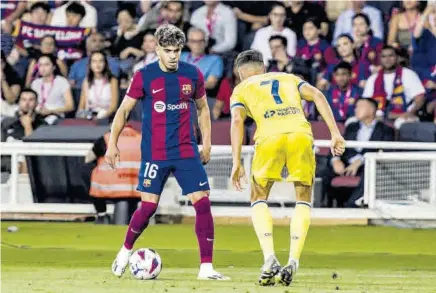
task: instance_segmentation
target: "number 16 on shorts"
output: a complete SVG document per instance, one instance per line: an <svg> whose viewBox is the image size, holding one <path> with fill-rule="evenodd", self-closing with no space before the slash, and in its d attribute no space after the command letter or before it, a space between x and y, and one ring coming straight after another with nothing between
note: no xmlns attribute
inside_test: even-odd
<svg viewBox="0 0 436 293"><path fill-rule="evenodd" d="M144 165L144 171L142 174L143 178L144 178L143 182L143 186L146 187L150 187L151 185L151 181L156 178L159 167L159 166L155 164L151 164L150 162L146 162Z"/></svg>

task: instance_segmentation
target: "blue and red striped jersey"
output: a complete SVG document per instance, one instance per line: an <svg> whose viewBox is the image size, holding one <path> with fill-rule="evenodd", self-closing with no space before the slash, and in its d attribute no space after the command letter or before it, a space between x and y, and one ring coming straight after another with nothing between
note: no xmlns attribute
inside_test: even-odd
<svg viewBox="0 0 436 293"><path fill-rule="evenodd" d="M158 61L148 65L142 70L136 72L127 91L127 96L134 99L141 99L143 112L142 133L142 140L141 147L143 160L147 159L156 160L168 160L194 157L199 155L194 132L194 112L196 108L194 101L205 96L205 91L204 78L201 72L193 65L181 61L176 72L164 72L160 67Z"/></svg>

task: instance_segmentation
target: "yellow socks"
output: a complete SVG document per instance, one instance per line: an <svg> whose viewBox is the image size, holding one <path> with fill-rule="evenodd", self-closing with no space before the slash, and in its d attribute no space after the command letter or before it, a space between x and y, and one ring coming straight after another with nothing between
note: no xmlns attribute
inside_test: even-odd
<svg viewBox="0 0 436 293"><path fill-rule="evenodd" d="M269 256L274 255L273 233L273 224L272 217L268 208L267 202L263 200L259 200L252 203L252 220L254 228L264 255L265 262Z"/></svg>
<svg viewBox="0 0 436 293"><path fill-rule="evenodd" d="M300 256L303 249L306 237L310 224L311 203L306 202L302 201L298 201L296 204L294 214L292 217L290 228L290 234L291 238L289 264L291 260L295 260L298 266Z"/></svg>

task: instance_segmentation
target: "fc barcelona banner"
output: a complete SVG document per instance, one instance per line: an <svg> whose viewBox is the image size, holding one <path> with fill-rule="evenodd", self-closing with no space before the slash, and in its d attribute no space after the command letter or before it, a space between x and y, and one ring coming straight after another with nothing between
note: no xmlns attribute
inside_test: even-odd
<svg viewBox="0 0 436 293"><path fill-rule="evenodd" d="M45 25L38 25L22 21L15 27L14 36L15 36L17 45L23 48L28 48L35 44L39 45L41 38L47 35L53 35L56 41L58 49L58 58L63 59L80 59L83 55L83 50L79 47L84 39L88 36L91 30L90 28L66 27L60 27Z"/></svg>

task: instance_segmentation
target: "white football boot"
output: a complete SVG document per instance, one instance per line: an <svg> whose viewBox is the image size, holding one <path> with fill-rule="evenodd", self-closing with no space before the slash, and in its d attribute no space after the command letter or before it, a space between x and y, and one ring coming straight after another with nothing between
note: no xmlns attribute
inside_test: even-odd
<svg viewBox="0 0 436 293"><path fill-rule="evenodd" d="M211 263L205 263L201 264L199 273L197 277L198 280L218 280L222 281L231 280L229 277L225 276L218 272L214 270L214 269Z"/></svg>
<svg viewBox="0 0 436 293"><path fill-rule="evenodd" d="M124 274L126 268L129 262L129 259L132 253L132 251L127 249L123 245L119 252L118 253L112 265L112 272L115 276L120 277Z"/></svg>

